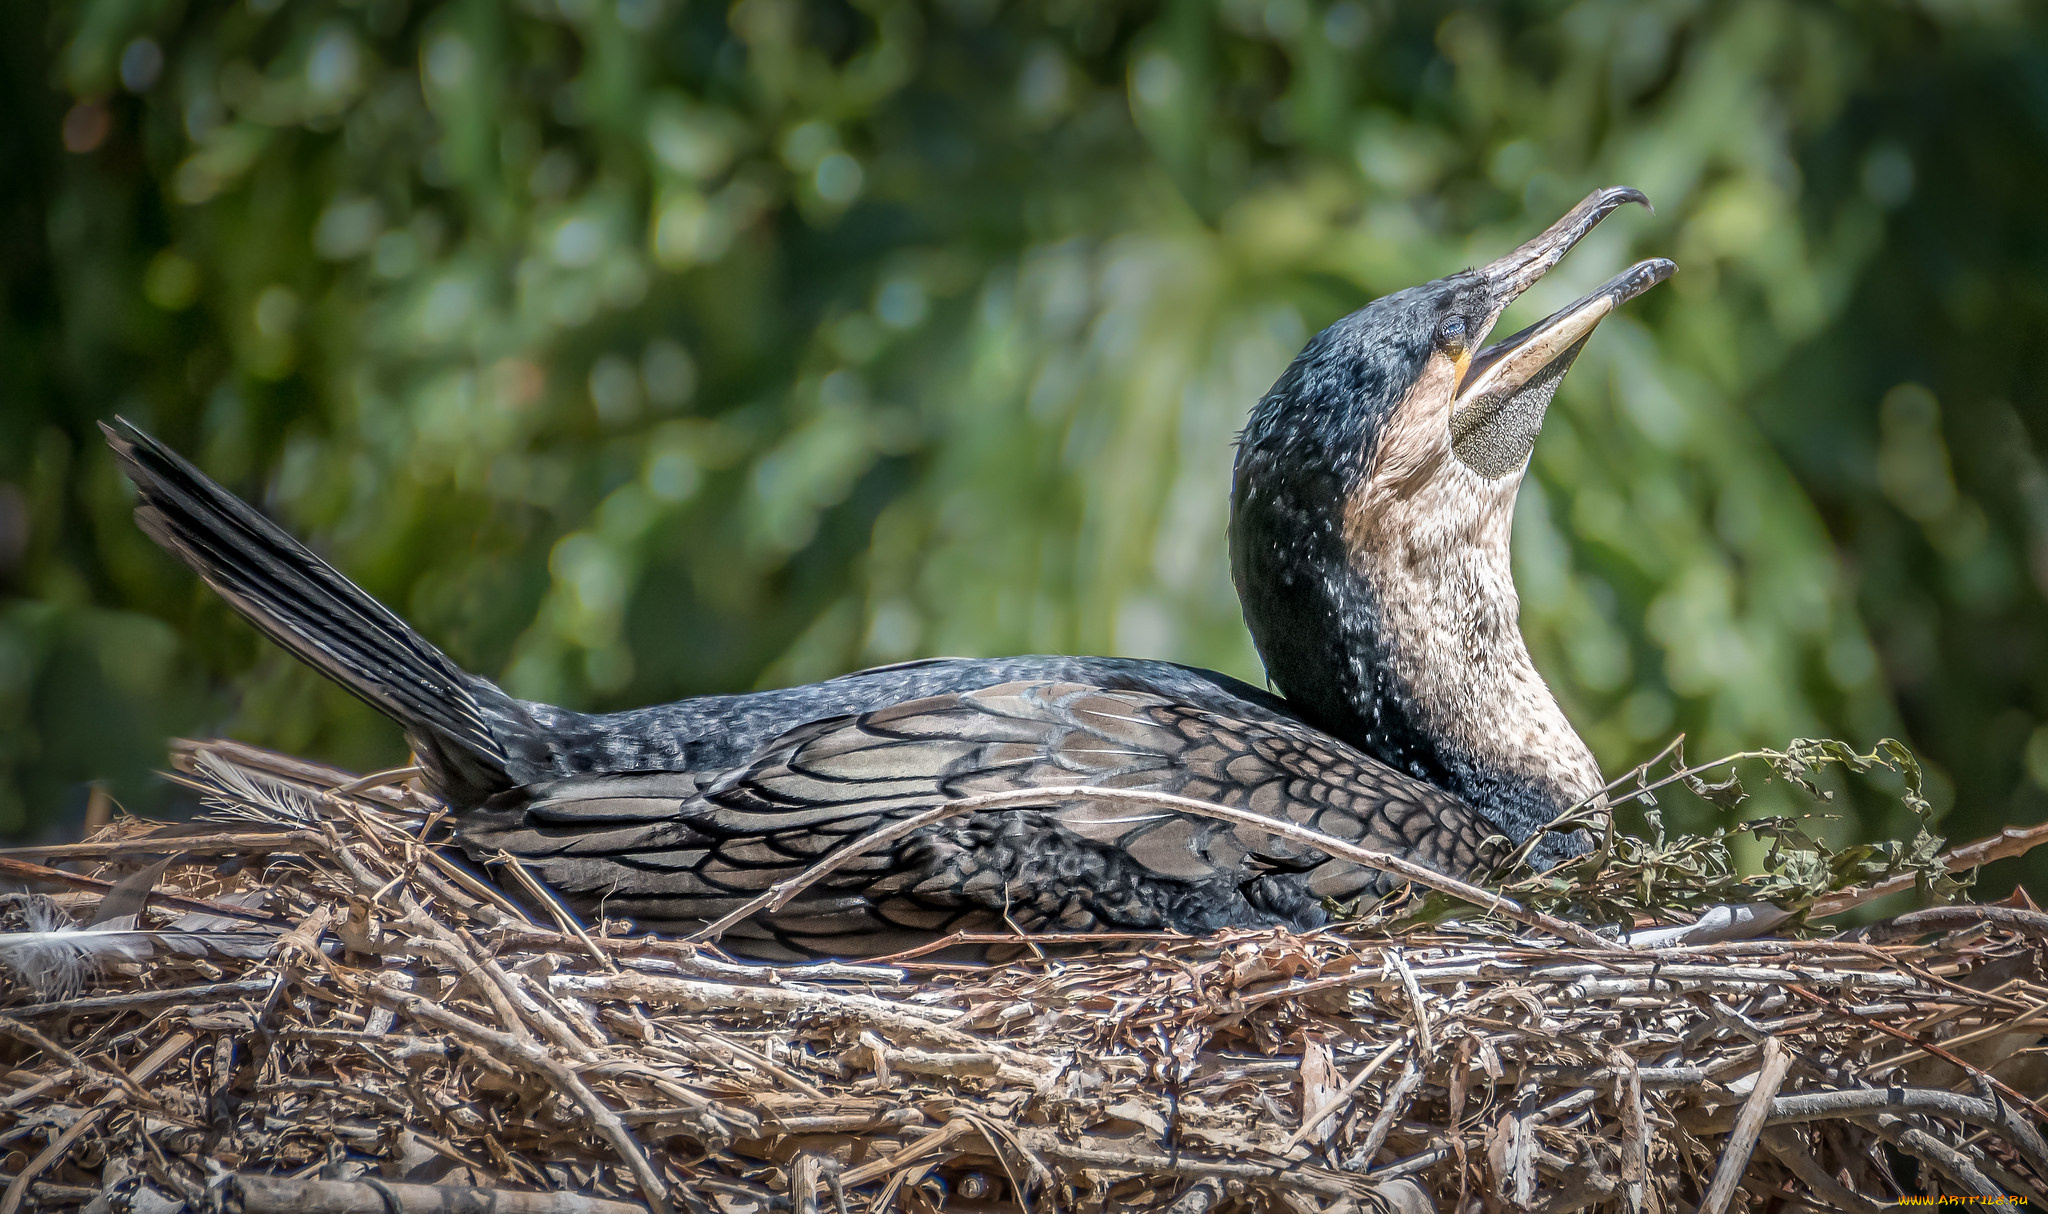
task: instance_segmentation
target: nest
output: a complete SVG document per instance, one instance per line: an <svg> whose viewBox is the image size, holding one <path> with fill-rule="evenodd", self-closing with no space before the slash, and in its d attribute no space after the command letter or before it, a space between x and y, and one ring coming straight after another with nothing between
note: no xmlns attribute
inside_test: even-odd
<svg viewBox="0 0 2048 1214"><path fill-rule="evenodd" d="M1757 939L1655 948L1561 946L1501 920L1391 930L1370 920L1316 933L1093 939L1084 953L1047 955L1050 937L997 964L907 956L883 964L747 965L702 945L590 929L557 910L514 864L491 883L456 857L438 806L421 794L225 743L185 745L177 765L211 805L205 821L170 827L123 819L82 844L13 851L0 872L71 892L15 896L6 913L82 963L41 967L0 1013L7 1095L0 1096L1 1214L28 1208L291 1210L304 1214L474 1209L622 1214L626 1211L1266 1211L1875 1209L1905 1193L2040 1198L2048 1182L2040 1094L2048 1090L2048 917L2025 909L1953 905L1835 939Z"/></svg>

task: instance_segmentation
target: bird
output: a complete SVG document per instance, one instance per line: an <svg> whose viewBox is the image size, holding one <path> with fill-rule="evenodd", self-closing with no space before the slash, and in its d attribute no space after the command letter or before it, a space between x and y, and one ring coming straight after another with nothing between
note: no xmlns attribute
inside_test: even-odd
<svg viewBox="0 0 2048 1214"><path fill-rule="evenodd" d="M926 658L808 684L595 715L519 699L451 658L281 528L140 428L119 417L102 429L137 493L136 521L260 631L402 726L425 787L450 809L456 840L476 861L516 857L574 911L677 937L718 929L729 952L771 962L890 956L976 932L1034 935L1279 928L1306 932L1400 883L1386 872L1256 828L1128 799L1132 792L1201 799L1309 828L1458 877L1489 872L1521 844L1539 867L1570 859L1585 841L1544 826L1601 793L1600 768L1528 657L1509 568L1509 518L1539 427L1564 374L1604 316L1671 274L1673 262L1647 259L1527 329L1487 344L1499 315L1610 213L1645 196L1620 186L1594 192L1541 234L1494 261L1375 299L1313 337L1254 408L1239 441L1231 488L1229 556L1244 615L1273 690L1175 662L1106 657ZM1008 791L1029 803L883 829L961 798ZM821 877L809 870L845 849L851 857Z"/></svg>

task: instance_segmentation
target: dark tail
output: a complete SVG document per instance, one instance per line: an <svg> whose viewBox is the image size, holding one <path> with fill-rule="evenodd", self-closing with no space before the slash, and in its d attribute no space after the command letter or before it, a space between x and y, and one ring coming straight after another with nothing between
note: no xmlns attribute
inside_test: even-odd
<svg viewBox="0 0 2048 1214"><path fill-rule="evenodd" d="M539 740L537 727L520 704L488 681L469 675L407 624L265 517L214 482L177 454L124 419L101 428L140 495L135 519L148 536L183 560L244 617L285 648L400 724L440 792L458 805L472 804L526 779Z"/></svg>

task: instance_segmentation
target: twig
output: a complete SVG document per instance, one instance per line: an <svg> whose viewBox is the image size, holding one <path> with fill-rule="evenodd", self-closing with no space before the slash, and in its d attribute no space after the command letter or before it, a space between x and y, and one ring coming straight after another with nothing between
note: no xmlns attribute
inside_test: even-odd
<svg viewBox="0 0 2048 1214"><path fill-rule="evenodd" d="M604 975L559 974L550 978L551 986L583 997L668 1006L687 1011L749 1011L786 1013L819 1012L851 1014L879 1024L922 1035L934 1034L946 1023L963 1015L955 1009L926 1007L867 995L793 987L744 985L685 978L624 972ZM943 1038L948 1041L969 1040L956 1032Z"/></svg>
<svg viewBox="0 0 2048 1214"><path fill-rule="evenodd" d="M2048 1147L2029 1109L1979 1070L1948 1091L1946 1065L1911 1088L1883 1086L1927 1042L1949 1057L2048 1019L2048 982L2028 915L1942 908L1899 919L1886 935L1987 925L1911 946L1787 939L1621 951L1484 925L1384 928L1385 918L1305 933L1235 929L1200 938L1163 933L1039 933L1030 942L1076 946L1041 958L967 966L749 965L677 940L578 936L576 915L457 883L436 806L315 792L307 830L265 837L266 861L233 877L294 923L295 957L210 959L225 980L193 987L186 959L109 967L107 994L8 1013L67 1052L0 1050L0 1124L32 1155L42 1134L94 1121L26 1185L46 1205L147 1184L175 1199L205 1177L207 1154L246 1170L317 1175L329 1143L390 1162L383 1178L339 1182L337 1214L407 1214L420 1195L394 1182L425 1158L461 1165L469 1191L417 1184L433 1202L474 1199L517 1214L530 1199L566 1202L535 1214L627 1214L650 1183L634 1149L680 1207L773 1209L786 1193L815 1214L925 1210L931 1176L947 1176L947 1208L1162 1209L1192 1190L1287 1214L1464 1206L1472 1196L1538 1211L1680 1208L1733 1162L1766 1042L1803 1060L1807 1091L1781 1078L1747 1158L1742 1189L1790 1208L1861 1213L1893 1194L1868 1155L1889 1140L1957 1194L1993 1185L2032 1197ZM180 1029L199 1041L96 1113L99 1079L79 1080L72 1059L112 1073ZM254 775L222 800L270 807L272 782ZM304 1188L285 1196L292 1214L331 1214ZM1027 939L974 932L913 949ZM75 1170L99 1176L100 1190L57 1190ZM1333 1049L1328 1068L1301 1053L1310 1037ZM133 1091L160 1096L165 1111L147 1112ZM1040 806L1068 789L1017 793ZM1417 1048L1419 1026L1449 1050ZM1743 1098L1721 1087L1749 1071ZM1601 881L1637 879L1618 864Z"/></svg>
<svg viewBox="0 0 2048 1214"><path fill-rule="evenodd" d="M1399 1077L1384 1096L1382 1105L1356 1153L1360 1169L1369 1169L1375 1156L1384 1144L1395 1120L1406 1113L1409 1097L1422 1084L1426 1071L1417 1060L1411 1057Z"/></svg>
<svg viewBox="0 0 2048 1214"><path fill-rule="evenodd" d="M1879 1214L1884 1208L1858 1192L1842 1184L1805 1150L1795 1132L1786 1127L1775 1127L1766 1130L1761 1137L1762 1145L1815 1193L1849 1214Z"/></svg>
<svg viewBox="0 0 2048 1214"><path fill-rule="evenodd" d="M1642 785L1619 797L1609 797L1608 809L1640 799L1674 783L1740 762L1771 757L1772 751L1758 750L1739 752L1672 772L1656 780ZM1637 770L1647 774L1648 767L1660 761L1674 749L1682 737ZM1589 798L1580 805L1589 804L1593 799ZM1603 788L1602 795L1609 790Z"/></svg>
<svg viewBox="0 0 2048 1214"><path fill-rule="evenodd" d="M1788 985L1786 989L1790 993L1831 1008L1880 1032L1905 1042L1956 1067L1966 1074L1981 1077L1999 1091L2023 1107L2029 1108L2038 1116L2048 1120L2048 1108L2039 1100L2025 1096L2003 1081L1960 1058L1944 1047L1877 1019L1841 1007L1838 1001L1827 998L1801 985Z"/></svg>
<svg viewBox="0 0 2048 1214"><path fill-rule="evenodd" d="M974 1127L966 1119L956 1119L921 1137L889 1157L850 1169L843 1173L841 1179L845 1186L854 1187L889 1175L925 1156L974 1133Z"/></svg>
<svg viewBox="0 0 2048 1214"><path fill-rule="evenodd" d="M230 1178L245 1214L471 1214L476 1211L490 1211L494 1214L649 1214L645 1205L561 1192L531 1192L436 1185L307 1179L241 1174Z"/></svg>
<svg viewBox="0 0 2048 1214"><path fill-rule="evenodd" d="M2048 913L2011 907L1960 904L1925 908L1908 912L1887 920L1842 933L1835 938L1842 941L1875 944L1907 939L1935 931L1950 931L1983 925L1987 925L2048 940Z"/></svg>
<svg viewBox="0 0 2048 1214"><path fill-rule="evenodd" d="M0 857L0 879L61 884L80 890L106 892L112 890L116 883L43 865ZM268 924L281 923L280 917L270 912L158 891L150 895L151 905L206 913Z"/></svg>
<svg viewBox="0 0 2048 1214"><path fill-rule="evenodd" d="M1337 1091L1323 1101L1314 1111L1312 1116L1304 1116L1299 1127L1281 1146L1280 1153L1284 1154L1305 1139L1314 1128L1346 1105L1361 1086L1377 1072L1409 1039L1403 1038L1390 1044L1366 1064Z"/></svg>
<svg viewBox="0 0 2048 1214"><path fill-rule="evenodd" d="M1712 1181L1698 1208L1700 1214L1724 1214L1745 1177L1758 1138L1771 1111L1773 1099L1790 1070L1794 1055L1774 1036L1764 1042L1761 1062L1753 1088L1745 1102L1725 1143Z"/></svg>
<svg viewBox="0 0 2048 1214"><path fill-rule="evenodd" d="M1998 835L1958 847L1944 854L1938 861L1947 872L1967 871L1998 860L2022 855L2048 842L2048 822L2026 828L2007 828ZM1818 898L1808 908L1808 919L1828 918L1879 898L1914 888L1918 880L1917 873L1903 873L1869 885L1844 890Z"/></svg>
<svg viewBox="0 0 2048 1214"><path fill-rule="evenodd" d="M131 1097L148 1108L160 1108L160 1103L117 1067L102 1069L52 1040L40 1031L9 1016L0 1015L0 1032L24 1042L63 1062L75 1072L80 1079L100 1078L126 1090Z"/></svg>
<svg viewBox="0 0 2048 1214"><path fill-rule="evenodd" d="M2048 1175L2048 1147L2044 1147L2040 1135L1996 1101L1939 1089L1888 1087L1828 1090L1779 1096L1769 1102L1763 1125L1774 1127L1833 1119L1855 1119L1880 1115L1932 1114L2002 1132L2009 1143L2032 1166ZM1724 1132L1741 1123L1726 1111L1713 1115L1684 1118L1687 1128L1696 1132Z"/></svg>
<svg viewBox="0 0 2048 1214"><path fill-rule="evenodd" d="M314 842L318 837L310 831L266 831L173 836L160 831L101 841L80 841L0 848L0 858L27 860L38 858L83 859L109 857L130 857L140 854L183 852L192 855L223 855L285 851Z"/></svg>
<svg viewBox="0 0 2048 1214"><path fill-rule="evenodd" d="M1623 1209L1630 1214L1641 1214L1648 1204L1651 1133L1648 1126L1642 1069L1635 1058L1618 1045L1610 1054L1610 1070L1615 1074L1614 1101L1621 1132L1619 1177Z"/></svg>
<svg viewBox="0 0 2048 1214"><path fill-rule="evenodd" d="M1904 1151L1930 1164L1973 1196L1991 1198L2005 1197L2003 1189L1988 1178L1970 1154L1943 1140L1924 1127L1911 1124L1902 1118L1882 1116L1872 1119L1881 1135Z"/></svg>
<svg viewBox="0 0 2048 1214"><path fill-rule="evenodd" d="M1283 1185L1329 1197L1357 1197L1367 1190L1366 1178L1325 1168L1284 1163L1264 1164L1245 1158L1181 1151L1171 1154L1156 1147L1123 1138L1096 1140L1083 1134L1078 1141L1066 1139L1047 1127L1023 1126L1017 1132L1020 1141L1045 1160L1117 1174L1183 1178L1215 1177L1226 1181L1236 1179L1255 1184Z"/></svg>
<svg viewBox="0 0 2048 1214"><path fill-rule="evenodd" d="M65 1158L78 1141L93 1129L101 1119L115 1108L122 1098L123 1092L109 1092L80 1116L42 1151L21 1168L0 1199L0 1214L18 1214L29 1187L40 1176ZM138 1083L147 1081L168 1062L193 1044L196 1039L191 1032L178 1032L163 1042L134 1069L131 1076Z"/></svg>
<svg viewBox="0 0 2048 1214"><path fill-rule="evenodd" d="M1940 1044L1940 1048L1952 1052L1961 1047L1985 1039L2047 1026L2048 1000L2036 1004L2013 1019L1989 1024L1944 1040ZM1910 1048L1872 1063L1866 1070L1873 1076L1880 1075L1927 1052L1923 1045L1915 1044Z"/></svg>
<svg viewBox="0 0 2048 1214"><path fill-rule="evenodd" d="M511 872L527 893L547 909L563 931L572 934L583 946L588 953L604 969L615 971L619 968L610 956L600 950L579 922L561 903L560 899L537 880L528 870L522 861L507 850L501 849L493 861Z"/></svg>
<svg viewBox="0 0 2048 1214"><path fill-rule="evenodd" d="M653 1214L669 1214L666 1185L636 1139L614 1111L570 1068L535 1045L507 1033L493 1030L419 996L381 983L360 983L357 993L389 1004L420 1021L439 1026L492 1051L500 1060L515 1060L552 1083L590 1119L593 1128L609 1142L634 1175Z"/></svg>
<svg viewBox="0 0 2048 1214"><path fill-rule="evenodd" d="M374 772L324 790L331 795L346 796L362 791L400 783L425 774L425 769L415 764Z"/></svg>

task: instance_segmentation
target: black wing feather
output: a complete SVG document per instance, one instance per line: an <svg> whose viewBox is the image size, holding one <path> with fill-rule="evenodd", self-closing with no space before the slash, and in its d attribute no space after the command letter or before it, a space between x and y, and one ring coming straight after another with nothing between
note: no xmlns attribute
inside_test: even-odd
<svg viewBox="0 0 2048 1214"><path fill-rule="evenodd" d="M1240 719L1152 694L1046 681L1024 681L931 697L805 725L775 740L744 766L707 778L681 773L576 776L534 786L524 802L466 816L463 833L473 847L525 855L572 900L635 917L654 930L689 932L890 821L978 792L1077 785L1152 789L1247 808L1416 859L1446 872L1468 873L1489 858L1490 827L1462 803L1307 728L1282 721ZM728 939L745 950L781 956L874 954L954 930L1206 930L1230 926L1310 925L1322 921L1321 898L1349 899L1388 888L1385 876L1259 831L1168 810L1079 797L1050 796L1044 805L943 821L841 867L778 913L735 928Z"/></svg>

